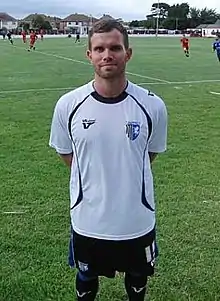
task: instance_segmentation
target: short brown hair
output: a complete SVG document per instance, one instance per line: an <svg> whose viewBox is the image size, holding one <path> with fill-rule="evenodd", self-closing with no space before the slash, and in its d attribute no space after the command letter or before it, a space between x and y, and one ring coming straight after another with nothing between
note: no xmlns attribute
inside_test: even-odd
<svg viewBox="0 0 220 301"><path fill-rule="evenodd" d="M127 50L129 47L129 40L127 31L125 27L119 22L113 19L110 19L106 20L100 20L94 23L88 34L88 46L91 51L91 37L92 37L94 33L102 33L109 32L115 29L119 31L123 36L124 44L124 45Z"/></svg>

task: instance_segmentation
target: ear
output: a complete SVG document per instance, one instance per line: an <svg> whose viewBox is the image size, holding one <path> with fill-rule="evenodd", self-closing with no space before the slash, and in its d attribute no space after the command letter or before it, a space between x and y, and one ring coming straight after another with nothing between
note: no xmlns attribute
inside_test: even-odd
<svg viewBox="0 0 220 301"><path fill-rule="evenodd" d="M90 50L87 50L86 54L87 58L91 61L92 59L92 55Z"/></svg>
<svg viewBox="0 0 220 301"><path fill-rule="evenodd" d="M132 56L132 48L128 48L126 51L126 61L129 61Z"/></svg>

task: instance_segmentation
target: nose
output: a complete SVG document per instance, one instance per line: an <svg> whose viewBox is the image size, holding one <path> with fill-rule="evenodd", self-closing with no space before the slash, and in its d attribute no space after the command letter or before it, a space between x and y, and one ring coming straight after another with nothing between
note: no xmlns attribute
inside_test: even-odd
<svg viewBox="0 0 220 301"><path fill-rule="evenodd" d="M105 49L104 53L103 54L103 61L108 61L108 62L112 60L113 60L113 58L112 51L108 49Z"/></svg>

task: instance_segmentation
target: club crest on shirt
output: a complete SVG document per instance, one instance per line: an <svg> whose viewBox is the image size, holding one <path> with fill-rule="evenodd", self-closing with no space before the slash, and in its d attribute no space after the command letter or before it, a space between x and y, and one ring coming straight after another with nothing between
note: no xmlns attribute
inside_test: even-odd
<svg viewBox="0 0 220 301"><path fill-rule="evenodd" d="M138 122L127 122L126 127L126 135L127 135L129 139L133 141L134 140L139 136L140 130L140 123Z"/></svg>

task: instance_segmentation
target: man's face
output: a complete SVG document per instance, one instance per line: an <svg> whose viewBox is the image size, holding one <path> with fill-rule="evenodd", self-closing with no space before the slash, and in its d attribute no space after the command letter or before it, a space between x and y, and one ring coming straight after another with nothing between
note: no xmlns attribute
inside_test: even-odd
<svg viewBox="0 0 220 301"><path fill-rule="evenodd" d="M87 50L87 56L93 65L95 69L95 73L102 78L107 78L111 79L116 78L121 76L125 71L126 64L131 57L132 51L130 48L126 50L124 44L123 36L117 29L113 29L113 30L109 32L99 33L94 33L91 39L91 50Z"/></svg>

